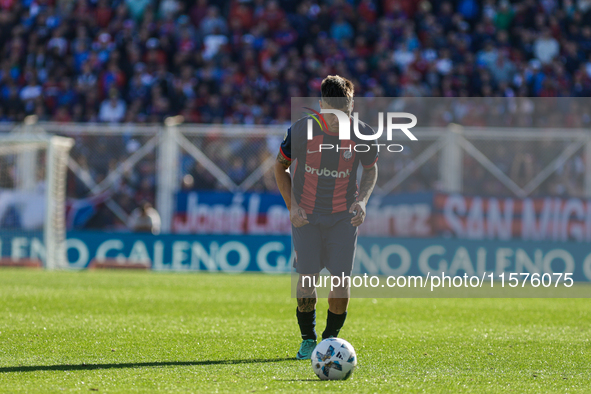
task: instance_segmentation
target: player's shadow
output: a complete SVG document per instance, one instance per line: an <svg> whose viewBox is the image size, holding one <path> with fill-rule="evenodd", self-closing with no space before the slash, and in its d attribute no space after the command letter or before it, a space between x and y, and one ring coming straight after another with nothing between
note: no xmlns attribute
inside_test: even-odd
<svg viewBox="0 0 591 394"><path fill-rule="evenodd" d="M185 361L157 362L129 363L95 364L70 364L62 365L30 366L0 367L0 373L23 372L46 371L65 371L86 370L109 369L152 367L183 366L218 365L252 364L261 363L270 363L296 360L296 357L287 357L285 358L255 359L221 360Z"/></svg>
<svg viewBox="0 0 591 394"><path fill-rule="evenodd" d="M308 381L319 382L319 379L307 378L309 379L274 379L277 381L294 382L304 382Z"/></svg>

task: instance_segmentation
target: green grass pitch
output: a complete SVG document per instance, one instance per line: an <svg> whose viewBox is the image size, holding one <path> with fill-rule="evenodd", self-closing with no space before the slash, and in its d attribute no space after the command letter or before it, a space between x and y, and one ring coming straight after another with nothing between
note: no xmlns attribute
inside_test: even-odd
<svg viewBox="0 0 591 394"><path fill-rule="evenodd" d="M591 392L591 315L589 299L355 299L351 301L348 320L340 334L356 348L359 364L351 379L343 382L324 382L316 379L309 361L297 361L293 358L299 346L299 333L295 318L295 300L290 297L290 277L285 275L174 274L147 272L48 272L33 270L1 269L0 274L0 393L85 392L129 393L142 392L360 392L493 392L504 393ZM325 327L327 300L320 300L318 311L319 332Z"/></svg>

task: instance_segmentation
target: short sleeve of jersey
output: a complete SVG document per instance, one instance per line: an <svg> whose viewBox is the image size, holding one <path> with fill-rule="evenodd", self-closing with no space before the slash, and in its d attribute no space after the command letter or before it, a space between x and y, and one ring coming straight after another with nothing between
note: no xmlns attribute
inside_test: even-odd
<svg viewBox="0 0 591 394"><path fill-rule="evenodd" d="M284 138L283 142L281 143L280 150L281 155L287 160L291 162L292 160L292 154L291 133L291 126L287 131Z"/></svg>
<svg viewBox="0 0 591 394"><path fill-rule="evenodd" d="M364 152L360 153L360 161L364 168L372 168L377 161L379 155L377 146L373 144L369 144L370 148L367 152Z"/></svg>

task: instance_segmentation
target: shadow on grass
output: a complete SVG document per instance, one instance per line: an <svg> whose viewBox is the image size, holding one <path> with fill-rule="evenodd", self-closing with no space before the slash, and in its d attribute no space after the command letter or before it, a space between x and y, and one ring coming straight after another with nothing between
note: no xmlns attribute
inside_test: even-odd
<svg viewBox="0 0 591 394"><path fill-rule="evenodd" d="M307 378L309 379L275 379L276 381L293 382L305 382L310 381L317 382L321 382L321 380L319 379Z"/></svg>
<svg viewBox="0 0 591 394"><path fill-rule="evenodd" d="M260 363L267 363L287 361L291 361L296 360L295 356L290 358L253 359L227 360L214 360L192 361L151 362L137 363L124 363L102 364L77 364L34 366L0 367L0 373L23 372L46 371L65 371L86 370L107 369L130 368L153 367L184 366L217 365L251 364Z"/></svg>

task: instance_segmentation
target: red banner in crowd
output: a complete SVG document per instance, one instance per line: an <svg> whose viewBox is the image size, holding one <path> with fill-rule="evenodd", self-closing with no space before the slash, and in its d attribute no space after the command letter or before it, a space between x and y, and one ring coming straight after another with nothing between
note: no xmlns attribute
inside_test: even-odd
<svg viewBox="0 0 591 394"><path fill-rule="evenodd" d="M587 242L591 241L591 201L574 198L567 199L555 198L528 198L524 199L437 194L434 196L433 223L435 232L441 235L467 239L494 239L507 240L512 239L546 241L572 241Z"/></svg>

